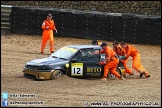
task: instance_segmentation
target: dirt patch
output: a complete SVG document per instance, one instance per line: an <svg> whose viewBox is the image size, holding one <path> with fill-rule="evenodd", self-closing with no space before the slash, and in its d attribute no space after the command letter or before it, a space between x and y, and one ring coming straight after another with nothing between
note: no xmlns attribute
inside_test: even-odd
<svg viewBox="0 0 162 108"><path fill-rule="evenodd" d="M150 72L151 77L149 78L138 79L139 74L133 70L136 76L132 77L128 76L124 82L116 78L110 79L105 82L98 79L82 79L72 78L64 75L60 78L56 80L42 81L37 81L23 77L22 71L24 66L27 61L37 58L41 58L46 57L50 55L49 47L49 43L47 43L46 48L44 54L40 54L41 36L24 35L14 34L1 34L1 92L8 92L10 97L9 98L9 106L65 106L71 107L82 106L92 106L93 102L99 103L95 106L103 106L99 104L105 102L106 102L104 106L129 106L125 104L134 104L134 106L140 106L144 105L150 106L156 103L160 104L155 106L161 106L161 47L159 46L144 45L134 44L134 45L139 51L141 55L141 62L144 67ZM69 38L55 37L55 50L59 49L65 45L76 44L89 44L92 40L79 39ZM26 102L37 102L37 105L35 104L28 105L19 103L23 101ZM24 95L22 94L32 94L35 96L30 98L20 97ZM131 57L127 65L132 69L131 66ZM108 45L113 46L111 42L106 41ZM12 97L10 96L17 93L17 97ZM17 102L12 105L11 102ZM100 40L101 42L104 40Z"/></svg>

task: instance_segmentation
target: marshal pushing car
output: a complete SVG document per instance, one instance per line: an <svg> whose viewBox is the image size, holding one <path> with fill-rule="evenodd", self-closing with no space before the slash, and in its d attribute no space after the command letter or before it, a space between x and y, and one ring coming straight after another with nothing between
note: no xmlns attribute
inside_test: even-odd
<svg viewBox="0 0 162 108"><path fill-rule="evenodd" d="M104 67L103 65L99 65L98 62L100 62L104 60L105 58L104 54L99 54L99 52L102 48L100 46L94 45L68 45L70 46L65 46L61 48L52 54L48 57L45 58L32 60L26 63L23 72L25 77L29 77L42 80L50 80L59 78L62 74L66 74L67 76L74 77L82 78L95 77L102 77L104 69ZM119 63L118 67L117 68L117 73L118 71L121 76L125 70L122 63ZM93 52L98 52L98 54L96 53Z"/></svg>

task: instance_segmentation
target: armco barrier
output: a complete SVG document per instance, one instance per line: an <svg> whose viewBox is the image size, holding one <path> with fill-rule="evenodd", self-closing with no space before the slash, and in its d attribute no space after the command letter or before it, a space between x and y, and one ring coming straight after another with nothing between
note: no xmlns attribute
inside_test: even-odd
<svg viewBox="0 0 162 108"><path fill-rule="evenodd" d="M24 34L35 35L41 35L42 31L41 26L44 19L45 21L47 14L48 13L49 13L53 14L53 18L55 22L58 33L53 34L59 37L72 37L76 38L95 39L106 40L111 41L115 40L129 42L129 43L150 44L160 45L161 43L161 17L159 16L153 16L139 15L126 13L120 14L122 13L110 13L94 11L86 10L86 11L67 9L60 9L52 8L48 9L44 8L22 7L18 7L14 6L12 7L11 18L11 32L14 33Z"/></svg>

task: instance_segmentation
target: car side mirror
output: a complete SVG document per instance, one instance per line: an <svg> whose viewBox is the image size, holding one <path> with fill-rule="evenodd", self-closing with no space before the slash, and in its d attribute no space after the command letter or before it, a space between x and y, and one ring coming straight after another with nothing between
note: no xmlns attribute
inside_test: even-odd
<svg viewBox="0 0 162 108"><path fill-rule="evenodd" d="M73 63L77 62L77 59L72 59L71 62Z"/></svg>

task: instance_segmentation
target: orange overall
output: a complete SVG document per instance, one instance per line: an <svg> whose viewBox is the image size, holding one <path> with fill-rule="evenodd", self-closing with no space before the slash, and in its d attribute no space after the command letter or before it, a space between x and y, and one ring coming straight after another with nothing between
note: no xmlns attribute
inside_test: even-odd
<svg viewBox="0 0 162 108"><path fill-rule="evenodd" d="M124 56L126 52L125 49L120 46L120 44L113 48L113 49L118 55L123 56ZM128 59L124 60L123 59L123 64L126 71L124 72L130 74L131 75L133 73L131 69L128 68L126 64L127 64Z"/></svg>
<svg viewBox="0 0 162 108"><path fill-rule="evenodd" d="M107 45L105 51L103 48L100 52L101 54L105 53L106 65L105 63L104 69L104 73L103 77L105 77L106 78L108 74L109 69L110 71L110 72L116 76L116 77L121 78L121 76L117 71L116 73L116 68L119 62L118 58L115 56L116 54L113 50L113 49L108 46Z"/></svg>
<svg viewBox="0 0 162 108"><path fill-rule="evenodd" d="M133 63L132 64L132 68L138 72L140 72L138 73L144 72L144 75L147 76L148 76L148 72L146 70L141 64L140 59L140 55L137 50L138 49L136 49L132 46L131 45L127 45L126 49L125 47L126 53L126 58L127 60L130 55L132 58Z"/></svg>
<svg viewBox="0 0 162 108"><path fill-rule="evenodd" d="M52 19L51 21L47 19L45 20L44 21L42 25L42 29L44 30L42 35L42 39L41 52L44 52L45 45L46 45L48 39L50 42L50 51L54 51L54 41L53 30L56 30L54 21ZM48 27L50 28L47 28Z"/></svg>

